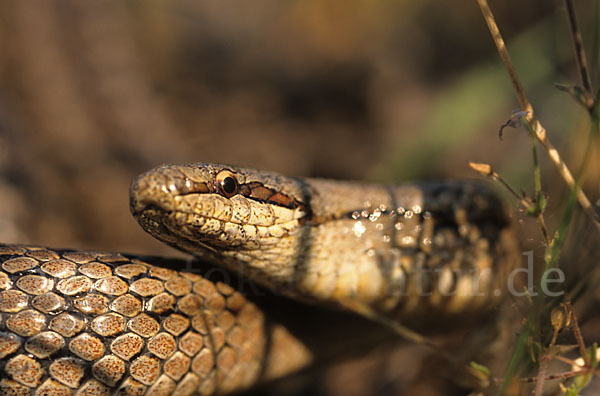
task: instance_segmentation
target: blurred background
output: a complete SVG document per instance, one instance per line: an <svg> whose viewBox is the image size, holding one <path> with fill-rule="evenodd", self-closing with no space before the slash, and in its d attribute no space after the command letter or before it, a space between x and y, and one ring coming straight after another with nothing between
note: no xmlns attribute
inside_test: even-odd
<svg viewBox="0 0 600 396"><path fill-rule="evenodd" d="M467 166L467 161L491 163L517 190L533 191L530 139L523 130L505 130L503 142L498 139L498 130L518 105L476 2L335 0L173 1L50 1L28 2L0 0L0 241L154 254L179 255L146 235L128 213L128 186L136 175L159 164L200 161L225 163L279 171L290 175L398 182L411 179L477 177ZM576 167L589 125L585 112L552 83L579 84L563 2L505 0L491 4L529 98L552 139L570 165ZM558 218L552 211L564 195L564 187L544 155L540 155L551 206L548 219L551 230ZM595 1L576 2L586 47L595 47ZM584 187L593 199L599 198L599 162L596 154ZM531 221L524 221L524 242L539 253L544 251L537 231L526 231ZM322 387L334 389L353 378L352 374L339 374ZM597 52L592 51L591 67L597 71Z"/></svg>

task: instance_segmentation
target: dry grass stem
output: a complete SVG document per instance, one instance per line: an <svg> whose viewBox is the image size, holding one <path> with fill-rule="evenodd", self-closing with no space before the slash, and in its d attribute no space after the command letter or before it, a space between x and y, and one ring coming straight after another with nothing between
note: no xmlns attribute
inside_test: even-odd
<svg viewBox="0 0 600 396"><path fill-rule="evenodd" d="M523 111L528 111L531 116L533 114L533 110L526 96L516 71L513 65L509 54L492 12L486 0L477 0L494 42L505 66L508 72L519 102L520 106Z"/></svg>
<svg viewBox="0 0 600 396"><path fill-rule="evenodd" d="M571 190L577 188L576 196L585 213L591 218L594 224L600 229L600 218L593 207L583 190L576 185L574 177L556 149L549 139L545 129L536 118L532 107L526 96L519 78L513 65L509 54L493 15L486 0L477 0L492 37L513 85L515 91L522 110L528 112L526 118L529 124L531 125L537 139L542 145L561 176L565 181Z"/></svg>
<svg viewBox="0 0 600 396"><path fill-rule="evenodd" d="M550 141L544 128L537 120L534 120L534 130L537 138L547 152L549 157L557 169L559 173L570 189L574 189L576 184L573 176L567 166L561 158L557 150ZM582 208L599 230L600 228L600 218L596 212L592 204L583 190L579 187L577 187L576 196Z"/></svg>
<svg viewBox="0 0 600 396"><path fill-rule="evenodd" d="M572 0L565 0L571 33L575 50L578 67L586 97L586 105L589 111L593 108L594 102L592 91L591 81L589 76L587 62L583 46L581 33L580 33Z"/></svg>

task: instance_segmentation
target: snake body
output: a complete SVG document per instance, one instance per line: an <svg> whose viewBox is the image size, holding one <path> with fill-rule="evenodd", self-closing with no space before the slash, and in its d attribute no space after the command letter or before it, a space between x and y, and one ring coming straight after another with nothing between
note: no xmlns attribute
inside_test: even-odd
<svg viewBox="0 0 600 396"><path fill-rule="evenodd" d="M348 342L346 337L326 337L336 315L342 315L340 335L355 336L354 344L368 334L371 342L382 328L354 315L327 311L317 318L320 309L273 296L268 301L285 301L274 309L235 288L254 282L296 300L364 313L366 309L388 318L406 320L415 316L464 315L494 307L500 300L508 272L517 265L517 248L501 201L484 185L468 182L443 182L387 186L286 177L274 173L210 164L161 166L140 176L131 186L130 208L145 231L170 245L228 268L240 278L209 279L206 270L192 272L185 262L98 252L83 252L0 244L0 394L23 395L183 395L225 393L292 372L314 360L320 352ZM307 336L301 336L305 327L310 328ZM357 319L361 330L353 331ZM297 313L308 306L308 314Z"/></svg>
<svg viewBox="0 0 600 396"><path fill-rule="evenodd" d="M368 321L346 315L339 315L259 293L226 273L209 268L204 263L161 258L143 257L114 253L52 249L45 247L0 244L0 395L123 395L179 396L220 394L238 390L294 372L312 362L339 355L350 341L359 350L370 347L370 343L387 339L391 336ZM328 337L329 331L348 331L353 337ZM367 343L360 334L371 334Z"/></svg>

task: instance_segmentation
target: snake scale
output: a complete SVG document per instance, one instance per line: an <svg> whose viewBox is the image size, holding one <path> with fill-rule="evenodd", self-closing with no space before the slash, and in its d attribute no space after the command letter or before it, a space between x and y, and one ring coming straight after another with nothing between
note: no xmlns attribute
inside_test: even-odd
<svg viewBox="0 0 600 396"><path fill-rule="evenodd" d="M198 270L181 261L97 252L85 252L15 245L0 245L0 394L23 395L181 395L226 393L295 371L313 361L325 344L333 353L334 339L315 346L315 334L325 335L332 309L340 308L350 334L356 325L376 335L378 326L346 311L367 312L393 320L412 322L420 317L436 318L468 315L493 309L501 299L509 271L518 264L518 249L502 202L484 185L472 182L448 181L391 186L288 177L273 173L213 164L164 165L139 176L131 186L130 209L144 230L167 244L228 269L219 280L209 276L213 268ZM268 307L280 294L300 302L296 308ZM267 303L250 295L255 283L272 291ZM323 308L327 312L316 320L309 317ZM315 328L305 338L300 327Z"/></svg>

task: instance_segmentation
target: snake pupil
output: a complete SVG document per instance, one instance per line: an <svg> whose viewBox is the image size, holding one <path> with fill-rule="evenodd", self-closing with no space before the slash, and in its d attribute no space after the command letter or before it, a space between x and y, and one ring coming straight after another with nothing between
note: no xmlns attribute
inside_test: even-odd
<svg viewBox="0 0 600 396"><path fill-rule="evenodd" d="M231 177L226 177L222 182L222 188L225 193L230 194L234 194L236 190L237 184L235 180Z"/></svg>

